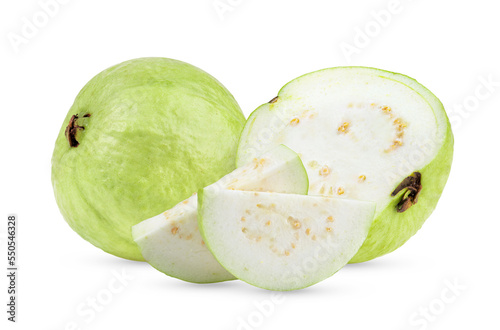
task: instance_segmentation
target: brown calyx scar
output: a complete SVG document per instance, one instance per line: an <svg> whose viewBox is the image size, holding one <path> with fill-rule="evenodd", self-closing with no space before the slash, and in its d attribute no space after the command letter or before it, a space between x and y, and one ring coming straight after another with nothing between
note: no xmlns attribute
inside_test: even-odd
<svg viewBox="0 0 500 330"><path fill-rule="evenodd" d="M277 96L275 97L268 102L269 104L276 103L277 102L279 97Z"/></svg>
<svg viewBox="0 0 500 330"><path fill-rule="evenodd" d="M402 213L407 210L418 202L418 197L422 189L421 178L422 176L420 172L414 172L413 174L405 178L396 188L390 195L394 197L402 190L406 189L400 201L396 206L397 212Z"/></svg>
<svg viewBox="0 0 500 330"><path fill-rule="evenodd" d="M78 114L72 116L67 127L66 126L65 135L69 143L70 147L78 147L79 143L76 138L76 136L77 132L85 129L84 127L77 124L77 120L79 119ZM90 117L91 115L87 113L82 117Z"/></svg>

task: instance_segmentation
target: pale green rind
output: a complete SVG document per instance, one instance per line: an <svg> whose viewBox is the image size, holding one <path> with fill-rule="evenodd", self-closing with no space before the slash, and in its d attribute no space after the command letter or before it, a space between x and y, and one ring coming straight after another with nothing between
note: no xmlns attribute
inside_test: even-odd
<svg viewBox="0 0 500 330"><path fill-rule="evenodd" d="M309 188L309 181L306 169L301 159L295 151L285 145L281 144L282 145L277 146L284 151L286 150L290 155L293 155L292 159L288 161L289 166L288 164L287 168L296 170L292 171L286 171L289 173L276 173L275 175L285 178L286 174L288 174L287 185L283 183L283 187L273 188L268 191L287 193L300 194L307 195Z"/></svg>
<svg viewBox="0 0 500 330"><path fill-rule="evenodd" d="M243 130L240 136L239 141L239 146L237 150L236 159L236 167L239 167L247 163L248 159L248 154L252 152L256 155L263 150L257 146L252 147L253 150L249 150L249 148L240 148L245 143L258 115L267 110L269 111L270 106L267 102L253 111L247 119Z"/></svg>
<svg viewBox="0 0 500 330"><path fill-rule="evenodd" d="M91 243L109 253L128 259L144 260L132 238L130 228L141 220L151 217L187 198L196 190L214 182L235 168L234 159L237 142L245 120L241 110L231 94L213 77L201 70L184 62L161 58L144 58L125 62L103 71L95 77L82 89L64 120L57 139L52 159L52 182L57 203L65 219L74 230ZM80 146L71 149L63 133L71 117L76 114L82 119L78 123L86 128L78 136ZM85 113L91 113L91 118L82 118Z"/></svg>
<svg viewBox="0 0 500 330"><path fill-rule="evenodd" d="M434 141L441 144L441 147L432 161L421 169L414 169L422 174L422 190L419 195L418 202L403 213L397 213L396 207L404 192L400 192L385 209L377 214L374 220L368 237L358 252L349 263L355 263L367 261L394 251L411 238L419 230L435 208L446 184L451 169L453 154L454 139L450 123L443 105L435 95L422 85L412 78L399 74L392 73L386 78L396 78L406 82L409 88L416 90L429 104L432 108L440 125L442 141Z"/></svg>
<svg viewBox="0 0 500 330"><path fill-rule="evenodd" d="M208 249L212 254L212 255L217 261L220 265L220 261L215 254L214 255L210 246L210 242L207 241L203 224L203 214L205 213L204 208L206 207L206 203L204 202L205 198L205 194L206 188L204 189L200 189L197 194L198 196L198 215L197 213L198 228L203 239ZM229 273L232 273L228 269L221 264L221 266L225 268Z"/></svg>
<svg viewBox="0 0 500 330"><path fill-rule="evenodd" d="M423 188L418 198L418 202L403 213L396 212L396 207L403 193L401 191L386 208L382 212L377 215L372 224L369 235L360 249L349 263L355 263L367 261L394 251L401 246L413 236L421 227L434 210L443 191L449 175L451 167L453 155L453 146L454 140L450 126L447 131L446 139L439 152L437 157L430 163L422 169L418 170L422 175L422 184Z"/></svg>

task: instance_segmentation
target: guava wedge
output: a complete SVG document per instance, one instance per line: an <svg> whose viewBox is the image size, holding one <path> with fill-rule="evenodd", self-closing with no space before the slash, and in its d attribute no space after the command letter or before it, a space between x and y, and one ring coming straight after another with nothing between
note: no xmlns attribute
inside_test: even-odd
<svg viewBox="0 0 500 330"><path fill-rule="evenodd" d="M206 247L198 229L197 212L197 198L196 194L163 213L139 223L132 228L132 234L146 261L158 270L170 276L191 282L200 283L209 283L235 279L213 257ZM298 155L286 146L281 145L274 148L265 154L253 159L250 163L235 170L209 187L215 190L229 190L242 189L254 191L274 191L288 193L307 194L308 180L306 171ZM220 221L225 222L221 217Z"/></svg>
<svg viewBox="0 0 500 330"><path fill-rule="evenodd" d="M79 235L94 245L111 254L127 259L144 260L131 235L131 227L143 219L151 217L189 197L193 192L216 181L235 168L235 157L238 140L245 122L244 115L230 92L212 76L196 67L180 61L164 58L141 58L122 63L105 70L91 79L79 93L63 122L56 141L52 159L52 182L56 201L65 220Z"/></svg>
<svg viewBox="0 0 500 330"><path fill-rule="evenodd" d="M277 144L286 144L299 154L307 170L310 184L309 194L373 201L377 204L376 214L367 239L351 262L367 261L393 251L402 245L419 230L434 209L443 190L450 171L453 153L453 136L449 121L442 104L430 91L413 79L403 75L373 68L359 67L337 67L306 74L286 84L274 99L254 111L248 119L239 144L237 164L245 163L256 153L261 153Z"/></svg>
<svg viewBox="0 0 500 330"><path fill-rule="evenodd" d="M375 212L375 203L328 197L273 193L223 190L206 187L199 196L198 219L200 230L209 249L222 266L239 279L255 286L270 290L285 291L300 289L317 283L331 276L346 264L356 253L366 238Z"/></svg>

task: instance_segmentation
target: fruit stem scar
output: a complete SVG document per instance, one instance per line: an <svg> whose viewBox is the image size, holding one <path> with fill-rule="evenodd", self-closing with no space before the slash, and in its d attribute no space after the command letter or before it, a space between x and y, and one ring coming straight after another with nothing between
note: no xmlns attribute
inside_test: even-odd
<svg viewBox="0 0 500 330"><path fill-rule="evenodd" d="M270 104L277 102L279 97L277 96L275 97L268 102Z"/></svg>
<svg viewBox="0 0 500 330"><path fill-rule="evenodd" d="M78 119L79 119L78 114L72 116L67 127L66 126L65 135L69 143L70 147L78 147L79 143L76 138L76 135L78 131L86 129L84 128L86 127L80 126L76 123ZM91 115L87 113L82 117L90 117Z"/></svg>
<svg viewBox="0 0 500 330"><path fill-rule="evenodd" d="M418 202L418 197L422 189L421 178L421 172L414 172L413 174L405 178L396 188L391 194L394 198L401 190L407 189L403 195L400 201L396 207L398 213L403 213Z"/></svg>

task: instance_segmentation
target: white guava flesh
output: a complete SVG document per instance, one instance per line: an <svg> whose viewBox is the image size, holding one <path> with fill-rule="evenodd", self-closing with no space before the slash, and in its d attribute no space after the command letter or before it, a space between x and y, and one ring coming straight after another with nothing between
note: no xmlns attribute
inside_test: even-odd
<svg viewBox="0 0 500 330"><path fill-rule="evenodd" d="M416 81L406 76L377 69L360 67L340 67L314 72L295 79L283 87L276 98L260 107L251 114L243 131L238 150L237 164L245 163L257 153L261 153L278 144L285 144L297 152L301 158L309 176L309 194L377 202L376 213L369 236L360 250L351 262L359 262L369 260L395 250L415 234L434 209L446 183L451 166L453 151L453 137L446 113L440 101L428 90Z"/></svg>
<svg viewBox="0 0 500 330"><path fill-rule="evenodd" d="M196 194L165 212L135 225L132 229L132 235L146 261L163 273L189 282L202 283L216 282L234 279L232 275L219 265L207 248L198 230L197 213L197 198ZM274 191L288 193L307 194L308 184L307 174L301 161L297 154L285 146L279 146L263 155L253 159L246 165L235 170L209 187L215 190L223 190L242 189L254 191ZM225 218L218 221L224 222Z"/></svg>
<svg viewBox="0 0 500 330"><path fill-rule="evenodd" d="M346 264L355 254L361 246L367 235L375 212L375 203L327 197L272 193L264 193L241 191L219 190L208 187L199 196L199 227L208 247L222 266L239 279L261 288L282 291L295 290L315 284L331 276Z"/></svg>

